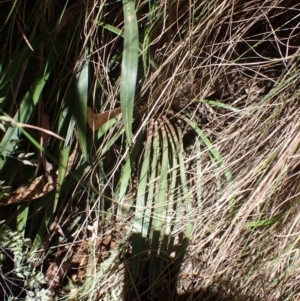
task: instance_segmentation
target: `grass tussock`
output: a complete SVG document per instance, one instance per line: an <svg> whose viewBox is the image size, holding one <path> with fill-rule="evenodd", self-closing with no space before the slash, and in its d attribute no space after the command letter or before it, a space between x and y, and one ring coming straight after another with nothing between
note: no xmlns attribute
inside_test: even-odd
<svg viewBox="0 0 300 301"><path fill-rule="evenodd" d="M2 139L0 143L1 217L20 237L20 241L31 239L30 252L36 256L34 265L47 276L35 290L49 296L71 300L298 300L300 292L299 283L300 119L299 84L299 3L291 0L257 1L139 1L79 1L73 3L66 1L41 2L19 1L1 4L1 81L0 90ZM30 298L31 290L13 267L13 256L0 274L1 294L5 300ZM1 250L3 263L8 252L5 246ZM15 281L7 278L7 274L15 276Z"/></svg>

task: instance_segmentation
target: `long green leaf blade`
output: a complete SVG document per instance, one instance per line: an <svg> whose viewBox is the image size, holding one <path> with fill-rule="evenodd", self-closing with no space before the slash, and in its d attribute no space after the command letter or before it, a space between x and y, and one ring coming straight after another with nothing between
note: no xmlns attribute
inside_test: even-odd
<svg viewBox="0 0 300 301"><path fill-rule="evenodd" d="M138 27L136 13L135 8L135 4L133 1L123 0L124 22L125 29L124 30L124 44L122 64L121 75L120 92L120 96L121 106L125 129L126 135L130 145L132 134L132 118L134 101L137 77L138 65L138 50L139 46L138 33Z"/></svg>
<svg viewBox="0 0 300 301"><path fill-rule="evenodd" d="M86 133L86 121L87 115L86 117L87 105L88 96L89 74L89 64L87 59L83 58L82 64L81 64L77 78L77 95L76 99L77 105L76 103L77 108L74 112L74 116L77 124L77 131L79 144L85 160L87 160L87 156ZM87 51L86 53L85 55L87 55Z"/></svg>
<svg viewBox="0 0 300 301"><path fill-rule="evenodd" d="M57 47L53 47L53 48L46 63L40 71L25 96L19 108L14 117L14 121L22 123L27 123L32 113L40 98L40 96L53 68L62 47L62 44L60 40L58 40ZM20 135L20 131L15 127L10 127L5 134L5 135L0 144L0 151L3 157L0 160L0 170L2 169L6 161L6 156L10 154L13 151L15 144L11 142L14 140L18 140Z"/></svg>
<svg viewBox="0 0 300 301"><path fill-rule="evenodd" d="M70 150L70 146L69 146L61 150L60 151L59 156L59 160L58 179L56 184L55 201L54 199L53 213L54 213L57 207L58 202L61 190L61 187L62 185L66 174L69 157Z"/></svg>
<svg viewBox="0 0 300 301"><path fill-rule="evenodd" d="M158 252L160 243L160 236L163 229L164 222L164 218L165 202L167 195L168 184L167 179L168 181L169 156L169 147L165 126L161 130L161 145L162 151L160 172L159 179L158 190L157 195L154 206L153 219L153 232L151 248L150 257L149 282L150 282L151 292L154 296L156 288L154 284L160 272L161 262L161 258L157 257Z"/></svg>
<svg viewBox="0 0 300 301"><path fill-rule="evenodd" d="M142 237L143 230L144 226L144 214L146 207L145 208L146 200L148 175L149 175L150 158L151 138L148 137L144 155L143 160L139 182L137 195L136 202L135 215L133 227L133 232L132 255L133 255L132 262L132 278L136 279L140 271L141 264L141 252L144 246L144 242L146 237Z"/></svg>

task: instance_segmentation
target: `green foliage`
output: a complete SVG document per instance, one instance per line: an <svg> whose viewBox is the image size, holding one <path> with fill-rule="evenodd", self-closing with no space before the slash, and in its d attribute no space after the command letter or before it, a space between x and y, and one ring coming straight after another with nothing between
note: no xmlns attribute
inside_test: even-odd
<svg viewBox="0 0 300 301"><path fill-rule="evenodd" d="M3 293L6 299L18 300L23 291L27 294L25 300L44 300L42 301L50 300L50 292L41 287L46 283L44 274L42 273L35 268L35 264L37 259L37 252L31 250L31 243L29 239L24 239L22 235L19 233L10 229L1 220L0 225L0 239L1 243L0 252L0 264ZM12 264L8 265L11 270L7 271L7 264L4 263L10 260Z"/></svg>
<svg viewBox="0 0 300 301"><path fill-rule="evenodd" d="M296 8L283 0L276 0L273 8L264 2L258 7L255 1L127 1L38 1L34 3L19 0L0 5L1 22L0 101L1 107L0 128L3 133L0 145L0 203L24 185L31 188L34 181L40 177L47 179L39 189L39 198L26 198L9 208L14 212L11 223L17 226L15 233L2 223L0 237L3 242L1 262L4 269L10 254L15 264L12 270L29 299L43 299L47 291L42 290L43 276L33 268L38 259L35 252L43 241L42 266L50 258L78 266L77 257L88 254L84 277L75 284L69 276L70 287L77 287L74 294L60 281L59 294L85 300L106 298L117 299L122 294L129 299L155 298L167 286L169 300L174 300L181 273L192 278L190 288L196 283L202 289L220 287L226 282L227 292L235 291L231 286L238 285L237 294L248 293L270 300L291 292L296 278L298 241L286 225L298 234L298 204L299 108L298 32L299 16ZM192 257L198 270L181 271L186 264ZM95 128L89 126L104 117L106 122ZM87 123L88 108L96 119ZM285 293L277 292L274 283L282 286ZM52 190L42 191L50 182ZM282 247L279 237L285 237ZM111 246L102 243L107 239Z"/></svg>
<svg viewBox="0 0 300 301"><path fill-rule="evenodd" d="M123 52L121 77L120 90L120 98L125 130L129 145L131 144L132 130L132 117L135 97L136 85L137 81L138 61L138 48L139 44L138 27L134 1L123 0L124 26L124 43Z"/></svg>

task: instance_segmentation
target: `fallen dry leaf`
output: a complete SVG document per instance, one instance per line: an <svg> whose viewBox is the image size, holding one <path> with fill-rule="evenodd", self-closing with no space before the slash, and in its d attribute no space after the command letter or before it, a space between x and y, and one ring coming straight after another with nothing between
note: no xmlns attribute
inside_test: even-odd
<svg viewBox="0 0 300 301"><path fill-rule="evenodd" d="M46 175L42 175L33 180L30 184L21 187L17 189L10 194L10 196L3 198L0 201L0 206L5 206L7 205L19 203L23 201L32 200L42 197L44 195L55 188L55 184L51 183Z"/></svg>
<svg viewBox="0 0 300 301"><path fill-rule="evenodd" d="M68 270L70 269L71 265L69 262L65 262L59 265L55 262L51 262L50 265L45 274L47 281L47 288L51 290L52 291L56 290L61 284Z"/></svg>
<svg viewBox="0 0 300 301"><path fill-rule="evenodd" d="M0 201L0 207L13 204L17 204L21 202L34 200L39 198L43 196L47 193L54 189L56 185L57 177L58 172L56 172L51 180L46 175L42 175L36 178L30 183L27 185L20 187L14 191L7 197L2 198ZM75 147L69 158L65 176L68 175L74 163L77 151L77 143Z"/></svg>
<svg viewBox="0 0 300 301"><path fill-rule="evenodd" d="M98 114L93 113L92 109L89 107L87 107L87 122L91 130L95 131L97 130L108 121L115 117L121 113L121 108L117 108L112 110L105 111L104 113Z"/></svg>

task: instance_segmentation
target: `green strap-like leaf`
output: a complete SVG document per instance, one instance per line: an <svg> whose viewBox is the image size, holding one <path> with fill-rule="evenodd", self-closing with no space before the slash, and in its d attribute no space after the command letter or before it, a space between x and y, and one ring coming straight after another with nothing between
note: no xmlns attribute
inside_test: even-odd
<svg viewBox="0 0 300 301"><path fill-rule="evenodd" d="M122 169L122 170L114 195L115 199L117 199L119 203L118 209L117 212L117 216L127 216L131 208L131 200L126 199L126 194L128 190L129 184L131 180L132 174L133 163L139 151L142 141L143 133L141 132L138 136L136 141L132 149L128 155L126 159L126 162ZM125 203L126 200L126 205Z"/></svg>
<svg viewBox="0 0 300 301"><path fill-rule="evenodd" d="M58 39L56 45L52 49L47 61L43 67L39 72L36 78L30 87L23 100L19 108L14 117L14 121L22 123L27 123L32 113L40 98L43 89L47 81L51 71L56 61L62 47L62 43L61 39ZM20 131L15 127L10 127L5 134L0 144L0 150L2 157L0 160L0 170L2 169L4 164L6 161L5 157L13 151L14 145L13 141L18 140L20 135Z"/></svg>
<svg viewBox="0 0 300 301"><path fill-rule="evenodd" d="M147 141L145 148L145 152L143 156L143 161L140 176L136 201L135 215L134 220L133 229L132 258L132 278L136 279L139 274L141 265L141 261L142 251L144 246L144 242L146 237L142 237L143 228L148 225L144 225L144 214L146 207L146 198L147 184L149 171L150 161L151 142L152 138L148 136Z"/></svg>
<svg viewBox="0 0 300 301"><path fill-rule="evenodd" d="M160 263L161 258L157 258L157 254L159 249L160 240L160 236L164 222L164 216L165 202L167 195L168 184L167 180L168 176L169 160L169 146L165 127L162 127L161 132L161 150L162 148L161 164L159 178L158 190L154 205L153 220L153 232L151 248L150 257L149 281L151 289L151 292L154 296L156 288L154 284L156 280L160 273L160 267L162 266Z"/></svg>
<svg viewBox="0 0 300 301"><path fill-rule="evenodd" d="M230 106L218 101L208 100L202 99L198 102L202 103L207 104L211 106L216 106L214 107L222 108L235 113L239 113L242 111L238 109L231 106Z"/></svg>
<svg viewBox="0 0 300 301"><path fill-rule="evenodd" d="M16 82L19 75L19 71L28 58L34 54L30 48L26 45L12 60L6 68L0 75L0 96L7 96L8 93L11 94L11 84ZM38 35L33 39L29 42L31 46L35 51L43 41L49 37L49 33L55 24L55 22L53 22L48 26ZM62 45L61 41L55 45Z"/></svg>
<svg viewBox="0 0 300 301"><path fill-rule="evenodd" d="M184 161L184 154L183 139L183 135L182 131L179 127L178 129L178 133L180 146L179 156L178 154L179 161L180 177L181 185L183 196L183 200L185 207L186 215L188 216L191 214L192 210L192 201L190 196L191 192L190 192L187 184L186 173L186 167ZM186 234L190 235L193 228L193 223L191 219L187 219L190 221L187 223ZM189 239L190 237L185 235L184 239Z"/></svg>
<svg viewBox="0 0 300 301"><path fill-rule="evenodd" d="M58 178L56 185L55 200L54 199L53 213L55 212L60 194L62 185L65 177L68 163L70 150L70 146L69 146L65 148L61 150L60 149L59 158Z"/></svg>
<svg viewBox="0 0 300 301"><path fill-rule="evenodd" d="M145 207L143 227L143 237L147 237L147 235L149 235L151 225L153 201L155 192L155 187L156 183L155 179L157 175L157 171L159 152L159 140L157 131L155 134L154 123L153 119L149 120L150 124L149 130L147 135L151 137L152 150L151 153L152 153L151 158L150 174L149 181L147 185L148 189L147 190L147 197Z"/></svg>
<svg viewBox="0 0 300 301"><path fill-rule="evenodd" d="M138 52L139 46L138 31L138 27L134 1L123 0L124 22L125 29L124 30L124 44L122 64L121 75L120 92L120 96L121 106L124 123L125 130L126 134L129 144L131 143L132 131L132 118L134 101L136 86L138 66Z"/></svg>
<svg viewBox="0 0 300 301"><path fill-rule="evenodd" d="M228 168L224 167L224 160L223 158L215 147L214 145L205 134L198 126L196 122L190 118L190 116L182 114L179 116L189 125L190 125L204 145L206 146L209 152L210 159L215 167L224 169L224 173L227 183L230 184L233 182L233 177L231 172ZM229 201L232 214L233 213L235 209L235 198L233 194Z"/></svg>
<svg viewBox="0 0 300 301"><path fill-rule="evenodd" d="M83 58L81 66L79 68L79 73L77 76L77 90L76 105L77 109L73 111L76 122L77 126L77 132L79 144L85 160L87 160L86 132L86 122L87 102L88 94L89 72L89 64L87 59ZM87 56L87 51L84 55Z"/></svg>

